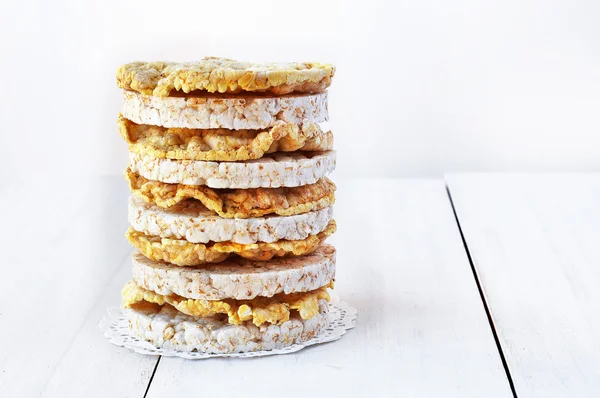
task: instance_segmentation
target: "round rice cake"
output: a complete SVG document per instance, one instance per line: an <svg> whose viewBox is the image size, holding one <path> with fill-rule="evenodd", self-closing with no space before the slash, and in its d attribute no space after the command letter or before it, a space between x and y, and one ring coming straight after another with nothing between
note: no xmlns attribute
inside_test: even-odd
<svg viewBox="0 0 600 398"><path fill-rule="evenodd" d="M205 317L216 316L226 316L229 323L238 325L251 320L257 327L265 323L280 324L288 320L294 313L298 313L302 319L309 319L319 313L318 299L330 300L330 296L326 286L313 291L289 294L279 294L272 297L258 297L252 300L234 300L230 299L220 300L190 299L173 294L165 296L139 286L133 281L129 281L122 290L122 304L124 308L135 307L148 304L169 305L181 312L191 316Z"/></svg>
<svg viewBox="0 0 600 398"><path fill-rule="evenodd" d="M270 243L263 242L247 244L228 242L192 243L184 239L163 238L139 232L130 227L126 234L128 241L146 257L155 261L161 261L180 266L199 266L211 263L218 263L234 256L256 261L268 261L275 257L289 257L305 255L311 253L330 236L336 231L336 224L333 219L325 230L315 235L310 235L304 240L281 240Z"/></svg>
<svg viewBox="0 0 600 398"><path fill-rule="evenodd" d="M328 313L329 307L326 300L319 300L319 310L318 314L309 319L303 319L296 314L292 315L290 319L279 325L265 323L257 327L250 320L238 325L233 325L218 317L209 317L205 318L186 315L169 306L157 306L149 305L123 309L125 317L129 324L130 333L139 339L150 343L157 347L169 350L190 352L194 351L218 354L263 351L283 348L298 343L308 341L323 331L328 326Z"/></svg>
<svg viewBox="0 0 600 398"><path fill-rule="evenodd" d="M123 99L121 112L124 117L138 124L161 126L171 128L212 129L222 128L235 130L246 129L263 129L272 127L281 122L296 124L308 122L320 123L328 121L328 96L327 92L311 94L297 94L278 97L267 97L259 95L243 93L232 95L223 94L218 96L207 94L196 94L192 96L181 96L159 97L143 94L133 91L123 91Z"/></svg>
<svg viewBox="0 0 600 398"><path fill-rule="evenodd" d="M150 203L132 194L129 199L128 212L128 219L130 224L136 231L164 238L184 239L193 243L223 242L227 241L235 243L246 244L261 242L271 243L280 240L300 240L319 233L324 230L333 218L333 206L329 206L323 209L302 214L287 216L268 215L263 217L240 219L242 218L223 218L208 209L198 201L188 200L168 209L162 208L153 203Z"/></svg>
<svg viewBox="0 0 600 398"><path fill-rule="evenodd" d="M304 256L276 258L266 262L235 258L216 264L209 264L196 268L174 266L166 263L153 261L136 252L132 256L132 269L133 279L139 287L164 296L175 295L190 299L221 300L225 299L248 300L258 297L270 297L281 293L286 294L308 292L331 284L335 277L335 247L323 243L313 252Z"/></svg>
<svg viewBox="0 0 600 398"><path fill-rule="evenodd" d="M315 183L321 178L330 174L336 167L336 151L328 151L303 153L299 152L269 154L259 159L242 162L221 162L165 159L152 157L142 153L129 153L130 169L147 179L174 184L197 185L207 186L211 188L236 188L240 189L261 188L296 187Z"/></svg>
<svg viewBox="0 0 600 398"><path fill-rule="evenodd" d="M201 129L171 128L135 123L119 115L117 124L121 135L128 144L130 152L141 153L157 158L164 158L182 160L213 161L240 161L258 159L267 154L278 152L311 151L324 151L333 149L333 135L331 131L323 131L318 124L311 122L301 124L279 123L271 128L259 130Z"/></svg>
<svg viewBox="0 0 600 398"><path fill-rule="evenodd" d="M268 261L275 257L291 257L305 255L311 253L330 236L336 231L336 224L333 219L325 230L315 235L310 235L304 240L281 240L270 243L263 242L247 244L228 242L192 243L182 239L163 238L139 232L130 227L126 234L128 241L146 257L155 261L163 261L180 266L200 266L205 264L222 262L231 257L236 256L255 261Z"/></svg>
<svg viewBox="0 0 600 398"><path fill-rule="evenodd" d="M260 217L274 213L281 216L290 216L318 210L331 206L335 201L335 184L326 177L313 184L294 187L235 189L215 189L204 186L198 186L179 184L170 184L157 181L149 180L127 169L125 176L133 195L163 208L183 208L190 202L200 203L223 218L245 218Z"/></svg>
<svg viewBox="0 0 600 398"><path fill-rule="evenodd" d="M187 93L198 91L225 93L252 92L267 92L277 95L281 95L296 92L321 92L329 86L336 70L333 65L309 62L279 63L266 63L262 64L238 61L225 58L207 57L197 62L176 63L172 62L135 62L122 65L117 72L117 84L120 88L163 97L168 96L177 91Z"/></svg>

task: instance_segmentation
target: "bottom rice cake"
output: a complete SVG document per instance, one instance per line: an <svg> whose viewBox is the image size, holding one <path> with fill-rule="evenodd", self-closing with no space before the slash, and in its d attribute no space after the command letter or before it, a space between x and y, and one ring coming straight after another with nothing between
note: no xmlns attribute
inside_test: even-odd
<svg viewBox="0 0 600 398"><path fill-rule="evenodd" d="M244 260L209 265L197 268L176 266L152 261L138 254L133 255L133 279L123 289L122 302L132 333L139 338L151 342L156 346L175 350L226 353L273 349L308 340L313 337L326 327L329 296L327 288L333 286L335 275L335 250L332 246L323 244L312 253L301 257L275 259L268 262L259 262Z"/></svg>
<svg viewBox="0 0 600 398"><path fill-rule="evenodd" d="M323 331L328 326L328 304L326 300L318 300L319 312L309 319L303 319L295 313L286 321L279 324L264 324L258 327L249 321L236 325L229 324L226 320L216 316L210 317L199 317L186 315L169 306L159 306L155 304L145 304L125 309L125 316L128 322L131 333L139 339L149 342L155 346L169 350L192 352L191 351L213 354L223 354L273 350L308 341Z"/></svg>

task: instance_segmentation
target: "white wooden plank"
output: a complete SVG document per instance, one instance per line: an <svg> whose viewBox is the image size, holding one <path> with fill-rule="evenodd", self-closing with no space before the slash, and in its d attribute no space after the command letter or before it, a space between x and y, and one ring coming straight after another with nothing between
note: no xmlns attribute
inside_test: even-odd
<svg viewBox="0 0 600 398"><path fill-rule="evenodd" d="M600 175L520 175L458 174L447 176L447 181L465 237L484 291L519 398L580 397L600 397L600 263Z"/></svg>
<svg viewBox="0 0 600 398"><path fill-rule="evenodd" d="M126 228L126 186L120 178L106 179L83 179L76 181L50 181L13 187L2 192L3 222L11 228L2 228L1 240L4 244L3 274L0 280L0 387L1 396L38 396L44 394L60 364L60 369L65 369L65 359L70 360L71 344L80 342L78 333L87 331L96 303L131 250L123 236ZM100 365L95 361L101 358L107 361L100 366L117 366L108 360L109 354L99 357L88 355L82 349L78 367L72 366L70 376L73 380L79 377L86 379L86 373L94 371ZM132 373L124 373L104 382L118 383L123 380L131 383ZM139 367L132 367L131 371L153 367L153 362L138 358ZM46 396L69 396L62 393L68 389L64 384ZM118 292L112 303L119 304ZM105 348L109 353L112 348L106 342ZM140 386L138 395L142 395L145 389Z"/></svg>
<svg viewBox="0 0 600 398"><path fill-rule="evenodd" d="M366 396L437 397L508 397L512 396L460 237L443 183L438 181L373 180L338 183L336 214L339 230L332 240L338 247L338 270L336 288L339 295L359 310L357 326L339 341L304 350L296 354L247 360L229 359L191 361L169 358L161 358L147 397L180 396L263 396L268 393L289 396Z"/></svg>
<svg viewBox="0 0 600 398"><path fill-rule="evenodd" d="M106 288L102 296L90 311L54 370L41 395L47 397L142 397L146 390L156 364L158 357L140 355L110 344L100 331L98 325L99 321L104 315L108 307L114 307L119 305L120 293L123 286L131 277L131 264L128 256L119 266L114 276Z"/></svg>

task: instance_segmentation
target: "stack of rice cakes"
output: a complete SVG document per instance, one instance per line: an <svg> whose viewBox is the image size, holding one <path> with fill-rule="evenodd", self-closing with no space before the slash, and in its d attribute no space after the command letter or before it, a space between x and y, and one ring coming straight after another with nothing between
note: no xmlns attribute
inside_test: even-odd
<svg viewBox="0 0 600 398"><path fill-rule="evenodd" d="M125 175L130 187L128 240L138 250L132 255L133 279L123 288L122 301L132 334L157 346L172 350L217 353L245 352L280 348L311 339L327 326L329 293L335 277L335 248L323 242L337 229L332 213L335 185L326 177L335 167L332 132L322 130L319 124L328 120L327 89L335 72L334 66L314 63L254 64L216 58L207 58L195 63L138 62L124 65L117 71L117 85L124 90L122 113L118 119L119 131L129 145L130 163Z"/></svg>

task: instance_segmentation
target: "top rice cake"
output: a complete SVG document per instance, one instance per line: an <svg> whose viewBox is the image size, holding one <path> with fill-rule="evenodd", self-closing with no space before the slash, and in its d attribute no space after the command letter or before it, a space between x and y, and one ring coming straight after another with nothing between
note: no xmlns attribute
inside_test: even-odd
<svg viewBox="0 0 600 398"><path fill-rule="evenodd" d="M123 65L117 70L117 85L122 89L135 91L144 94L163 97L177 95L179 91L187 94L197 91L215 93L264 92L276 95L282 95L292 93L312 93L324 91L330 84L336 68L332 65L308 62L302 63L267 63L261 64L237 61L225 58L207 57L197 62L176 63L168 62L135 62Z"/></svg>

